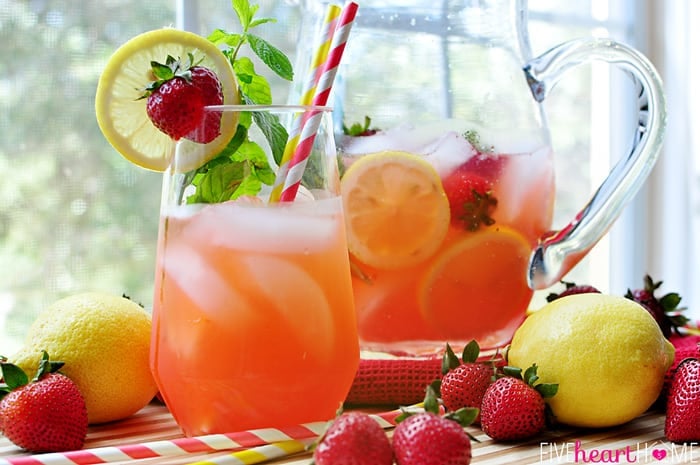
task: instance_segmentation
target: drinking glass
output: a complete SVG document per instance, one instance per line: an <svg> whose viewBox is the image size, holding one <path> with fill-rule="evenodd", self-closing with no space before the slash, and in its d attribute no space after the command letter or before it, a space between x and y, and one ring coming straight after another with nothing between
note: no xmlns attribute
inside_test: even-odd
<svg viewBox="0 0 700 465"><path fill-rule="evenodd" d="M184 140L178 143L170 168L164 173L156 269L151 366L162 397L187 436L285 426L333 418L349 390L358 364L359 352L336 155L329 107L245 106L208 107L209 114L222 114L222 122L239 126L229 147L239 141L247 125L249 141L233 156L221 156L192 171L192 160L210 158L202 155L208 146ZM201 203L203 191L217 192L215 178L227 176L227 170L258 170L258 177L271 181L259 163L232 163L227 160L262 149L257 153L275 167L278 161L267 139L282 127L289 133L295 121L319 120L317 132L311 131L313 142L294 201L269 202L270 186L263 183L259 193L251 195L251 186L239 186L245 193L232 201L228 191L216 203ZM276 131L271 131L270 121L279 121Z"/></svg>

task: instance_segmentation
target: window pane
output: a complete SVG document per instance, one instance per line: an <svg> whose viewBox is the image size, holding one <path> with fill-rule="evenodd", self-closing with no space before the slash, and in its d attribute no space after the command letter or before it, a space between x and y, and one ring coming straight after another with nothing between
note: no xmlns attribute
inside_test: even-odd
<svg viewBox="0 0 700 465"><path fill-rule="evenodd" d="M57 298L90 289L129 295L137 301L150 305L161 176L135 167L120 157L104 139L96 124L94 109L94 95L99 75L107 59L117 46L140 32L174 22L173 0L94 0L86 2L6 0L0 3L0 101L0 165L6 176L0 187L0 268L5 272L0 293L0 354L8 355L18 348L29 324L38 312Z"/></svg>

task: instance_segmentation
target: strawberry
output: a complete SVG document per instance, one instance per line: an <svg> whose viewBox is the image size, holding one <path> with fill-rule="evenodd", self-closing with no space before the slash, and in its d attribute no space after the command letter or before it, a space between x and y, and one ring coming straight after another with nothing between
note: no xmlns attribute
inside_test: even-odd
<svg viewBox="0 0 700 465"><path fill-rule="evenodd" d="M546 408L544 398L553 396L558 388L557 384L535 384L538 378L536 374L537 368L534 364L524 372L524 380L521 375L522 369L513 367L504 367L505 376L501 377L488 387L483 399L481 409L481 427L485 434L498 441L508 441L528 438L542 431L546 425Z"/></svg>
<svg viewBox="0 0 700 465"><path fill-rule="evenodd" d="M665 435L668 440L674 442L695 442L700 441L700 361L696 358L687 358L679 364L673 377L668 398L665 426Z"/></svg>
<svg viewBox="0 0 700 465"><path fill-rule="evenodd" d="M678 308L681 298L678 293L668 293L659 298L654 295L655 291L662 285L662 281L656 282L647 274L644 279L644 288L632 290L628 290L625 297L637 302L647 309L657 322L663 333L666 338L670 337L672 333L680 334L679 327L685 326L690 320L680 313L686 308Z"/></svg>
<svg viewBox="0 0 700 465"><path fill-rule="evenodd" d="M168 56L165 64L152 62L152 72L156 79L148 85L142 98L147 98L146 110L149 118L157 128L176 141L184 137L196 142L208 143L220 134L220 120L221 116L219 112L207 112L205 117L204 106L223 104L223 94L220 82L214 73L209 69L194 65L193 57L190 53L187 62Z"/></svg>
<svg viewBox="0 0 700 465"><path fill-rule="evenodd" d="M426 386L441 376L441 359L437 357L416 358L376 359L361 359L358 370L346 399L346 403L352 405L407 405L419 402L424 398Z"/></svg>
<svg viewBox="0 0 700 465"><path fill-rule="evenodd" d="M443 187L449 202L452 221L458 223L463 223L465 228L471 231L475 231L483 225L488 226L494 224L492 215L497 205L497 199L493 196L492 183L485 178L469 170L467 165L463 164L450 174L443 181Z"/></svg>
<svg viewBox="0 0 700 465"><path fill-rule="evenodd" d="M215 105L220 105L224 104L222 87L218 78L214 72L207 68L199 66L191 67L191 74L192 84L200 90L203 100L204 106ZM221 112L208 111L204 113L204 122L195 130L187 134L186 138L193 141L201 143L206 143L210 142L220 135Z"/></svg>
<svg viewBox="0 0 700 465"><path fill-rule="evenodd" d="M367 414L360 412L352 412L342 414L336 418L314 449L313 456L315 465L391 465L393 461L393 454L389 439L381 426Z"/></svg>
<svg viewBox="0 0 700 465"><path fill-rule="evenodd" d="M593 286L589 285L579 285L573 282L560 281L565 285L565 290L559 293L550 293L546 298L547 301L550 302L559 298L564 297L568 295L572 295L586 293L601 293L598 289Z"/></svg>
<svg viewBox="0 0 700 465"><path fill-rule="evenodd" d="M477 362L479 354L479 347L477 341L472 341L464 347L461 363L448 344L444 356L442 370L443 375L440 385L440 394L446 410L455 411L465 407L480 408L483 397L489 385L493 382L495 374L495 366L493 362ZM479 423L478 415L474 422Z"/></svg>
<svg viewBox="0 0 700 465"><path fill-rule="evenodd" d="M494 152L494 147L481 143L480 136L476 131L470 130L463 135L467 140L477 152L477 153L466 161L464 166L466 170L483 177L492 182L494 182L501 177L508 158L506 155L498 154Z"/></svg>
<svg viewBox="0 0 700 465"><path fill-rule="evenodd" d="M700 335L696 334L678 335L674 334L668 339L675 347L674 361L665 374L663 388L658 398L657 403L660 408L664 409L667 402L671 384L676 370L680 363L687 358L700 358Z"/></svg>
<svg viewBox="0 0 700 465"><path fill-rule="evenodd" d="M470 438L461 425L455 421L440 416L431 412L422 412L410 416L398 424L393 435L393 447L397 465L468 465L471 460L471 443Z"/></svg>
<svg viewBox="0 0 700 465"><path fill-rule="evenodd" d="M439 415L440 408L435 391L432 386L427 386L423 403L424 410L416 413L406 409L396 418L397 426L394 431L392 442L395 457L397 465L468 465L471 460L471 437L464 428L473 422L478 413L478 409L472 408L462 408L455 412L449 412L443 416Z"/></svg>
<svg viewBox="0 0 700 465"><path fill-rule="evenodd" d="M0 363L5 385L0 387L0 431L11 441L18 446L33 453L69 451L82 448L87 434L88 420L85 402L77 386L67 377L57 372L64 363L49 361L48 353L44 352L37 374L31 381L19 367L6 362Z"/></svg>

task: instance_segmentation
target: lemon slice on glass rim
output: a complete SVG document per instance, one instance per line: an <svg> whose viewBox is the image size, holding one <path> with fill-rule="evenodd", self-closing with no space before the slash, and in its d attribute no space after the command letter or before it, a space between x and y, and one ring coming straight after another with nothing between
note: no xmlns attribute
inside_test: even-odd
<svg viewBox="0 0 700 465"><path fill-rule="evenodd" d="M425 260L436 252L446 235L450 221L449 204L438 173L429 162L416 155L398 151L385 151L361 156L351 164L341 179L341 191L345 215L349 251L362 263L380 269L395 269L414 265Z"/></svg>
<svg viewBox="0 0 700 465"><path fill-rule="evenodd" d="M211 70L216 74L221 84L224 97L224 104L239 104L237 84L230 63L218 47L203 37L193 33L172 28L164 28L146 32L132 38L117 49L109 59L98 82L95 101L97 122L106 139L124 158L137 165L150 170L163 172L168 168L177 142L154 126L147 115L145 99L140 99L147 84L154 80L151 70L151 61L164 63L169 55L178 58L193 54L194 62ZM232 112L222 112L221 134L211 142L202 144L182 139L178 151L178 171L183 172L197 168L218 154L227 144L235 133L237 125L237 114Z"/></svg>

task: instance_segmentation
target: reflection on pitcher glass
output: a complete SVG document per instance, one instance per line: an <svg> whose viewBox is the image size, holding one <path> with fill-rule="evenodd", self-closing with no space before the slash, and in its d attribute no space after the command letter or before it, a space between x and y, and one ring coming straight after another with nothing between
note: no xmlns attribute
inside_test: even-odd
<svg viewBox="0 0 700 465"><path fill-rule="evenodd" d="M507 342L524 317L534 290L553 286L596 244L642 185L657 158L665 129L665 105L660 79L649 61L635 50L610 40L584 39L564 43L538 57L532 57L527 34L527 5L525 0L469 0L436 2L432 0L382 0L361 5L335 86L336 125L344 124L345 136L338 140L343 168L341 187L345 210L355 298L362 348L374 350L415 353L443 348L446 341L460 346L474 338L484 347L497 347ZM554 155L542 103L549 91L568 70L597 59L622 68L638 87L638 123L633 145L576 217L560 231L551 231L555 200ZM316 30L326 5L322 0L301 0L306 32ZM310 56L303 47L313 40L301 34L298 57Z"/></svg>

